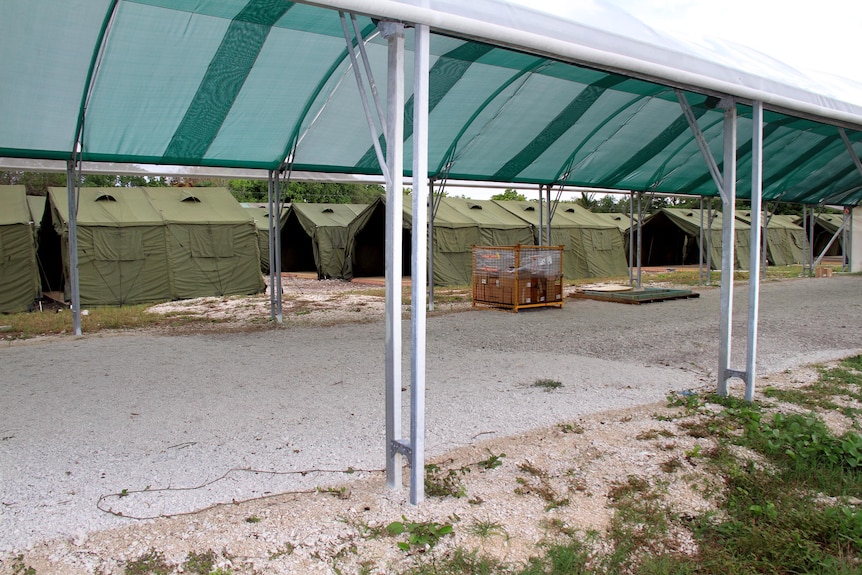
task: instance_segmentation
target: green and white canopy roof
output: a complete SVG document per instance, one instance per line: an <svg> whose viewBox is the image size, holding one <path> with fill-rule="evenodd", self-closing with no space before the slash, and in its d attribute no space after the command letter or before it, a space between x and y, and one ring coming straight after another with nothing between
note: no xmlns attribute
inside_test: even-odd
<svg viewBox="0 0 862 575"><path fill-rule="evenodd" d="M673 88L681 88L715 157L721 159L723 111L714 105L722 98L734 97L739 111L739 197L750 194L751 101L765 103L763 198L797 202L853 205L862 201L862 171L856 166L862 151L862 87L848 80L818 81L760 54L720 44L694 46L661 36L627 15L594 1L573 1L570 15L550 15L502 0L323 0L309 4L279 0L6 0L0 26L0 157L270 170L278 169L293 152L294 170L380 176L338 9L355 15L374 75L383 86L387 68L387 48L375 22L382 18L431 26L429 176L460 180L562 185L706 195L718 193ZM404 168L410 170L412 100L407 95ZM855 158L849 152L839 128L844 129ZM406 47L412 48L412 29L407 30ZM357 41L348 15L351 43Z"/></svg>

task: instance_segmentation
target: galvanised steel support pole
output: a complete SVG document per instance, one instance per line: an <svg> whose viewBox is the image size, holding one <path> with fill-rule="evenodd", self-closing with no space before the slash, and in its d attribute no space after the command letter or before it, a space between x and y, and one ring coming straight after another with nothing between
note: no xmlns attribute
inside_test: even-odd
<svg viewBox="0 0 862 575"><path fill-rule="evenodd" d="M756 362L759 310L761 253L761 243L759 239L762 232L762 208L763 122L763 102L754 101L752 111L752 178L751 201L751 232L757 234L758 241L750 241L750 260L749 303L747 345L746 378L745 400L751 402L754 398L756 378Z"/></svg>
<svg viewBox="0 0 862 575"><path fill-rule="evenodd" d="M705 253L706 251L706 268L707 278L706 285L711 285L711 269L712 261L711 257L712 239L712 229L713 215L712 198L710 198L708 202L707 211L707 223L706 246ZM700 249L704 249L702 245Z"/></svg>
<svg viewBox="0 0 862 575"><path fill-rule="evenodd" d="M638 192L637 197L638 222L637 239L637 288L642 288L642 224L644 217L642 211L642 192Z"/></svg>
<svg viewBox="0 0 862 575"><path fill-rule="evenodd" d="M699 237L699 279L699 285L703 285L704 279L703 261L704 259L703 255L704 235L704 200L703 196L700 196L700 208L699 212L700 216Z"/></svg>
<svg viewBox="0 0 862 575"><path fill-rule="evenodd" d="M546 216L546 232L545 237L546 241L546 245L550 246L552 242L551 235L552 206L551 201L551 185L547 183L546 188L547 205Z"/></svg>
<svg viewBox="0 0 862 575"><path fill-rule="evenodd" d="M267 210L268 214L269 252L269 263L270 297L271 320L277 320L276 285L275 258L275 227L273 221L275 216L274 189L274 181L275 177L273 171L269 171L268 176L268 198Z"/></svg>
<svg viewBox="0 0 862 575"><path fill-rule="evenodd" d="M275 259L274 265L275 269L275 274L276 320L278 324L283 324L283 288L281 279L282 277L282 253L281 230L280 226L281 220L281 215L283 206L281 184L278 172L274 172L274 206L276 207L274 219L272 218L274 235ZM289 185L289 177L287 181Z"/></svg>
<svg viewBox="0 0 862 575"><path fill-rule="evenodd" d="M69 270L69 276L73 330L74 335L78 336L82 335L78 257L77 219L78 213L77 174L75 168L75 162L70 160L67 164L67 196L69 209L68 230Z"/></svg>
<svg viewBox="0 0 862 575"><path fill-rule="evenodd" d="M427 269L428 279L427 285L428 293L428 311L434 311L434 251L433 247L434 227L434 207L435 203L434 196L434 180L429 178L428 187L428 209L429 211L427 237L427 259L428 265ZM414 182L416 181L414 175Z"/></svg>
<svg viewBox="0 0 862 575"><path fill-rule="evenodd" d="M427 25L415 25L414 63L413 164L413 199L412 208L413 216L411 309L412 331L411 370L411 420L410 443L411 451L410 492L410 502L415 505L424 500L425 392L426 358L426 289L427 277L426 246L427 242L428 204L427 188L422 185L427 179L428 167L429 83L430 57L430 31Z"/></svg>
<svg viewBox="0 0 862 575"><path fill-rule="evenodd" d="M630 204L629 209L630 220L629 235L629 255L628 259L629 275L629 285L630 287L634 285L634 238L635 230L634 207L634 192L630 191Z"/></svg>
<svg viewBox="0 0 862 575"><path fill-rule="evenodd" d="M814 277L814 269L815 251L814 243L816 215L813 205L809 210L809 252L808 263L809 267L807 276Z"/></svg>
<svg viewBox="0 0 862 575"><path fill-rule="evenodd" d="M543 184L539 184L539 245L541 246L545 245L545 219L544 215L545 211L545 197L544 193Z"/></svg>
<svg viewBox="0 0 862 575"><path fill-rule="evenodd" d="M403 24L392 22L381 22L379 26L384 37L388 42L388 78L386 132L386 162L390 177L387 183L386 202L385 259L385 365L386 437L387 464L386 469L386 481L388 486L396 489L402 486L402 451L399 447L402 436L401 367L402 354L401 331L402 250L403 186L404 34Z"/></svg>
<svg viewBox="0 0 862 575"><path fill-rule="evenodd" d="M730 365L732 329L734 257L736 178L737 116L735 102L729 101L724 113L724 165L722 199L723 206L722 223L722 260L720 310L720 340L717 393L721 396L727 396L727 380L730 376Z"/></svg>

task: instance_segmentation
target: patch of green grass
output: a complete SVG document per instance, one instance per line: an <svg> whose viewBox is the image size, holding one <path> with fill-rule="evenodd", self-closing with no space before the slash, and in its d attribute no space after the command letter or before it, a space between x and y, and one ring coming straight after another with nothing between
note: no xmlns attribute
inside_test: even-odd
<svg viewBox="0 0 862 575"><path fill-rule="evenodd" d="M575 574L620 575L709 575L720 572L731 575L809 573L846 575L862 573L862 510L857 499L862 491L862 436L853 430L836 436L815 413L785 414L732 397L703 396L694 403L682 398L680 407L687 411L683 427L691 434L707 434L710 440L688 450L687 455L717 481L697 489L702 496L710 498L716 509L699 515L681 514L669 504L669 486L650 478L633 475L613 485L607 494L615 513L606 532L581 534L553 516L546 519L549 540L537 549L537 555L523 564L503 564L462 549L420 565L410 575L470 573L493 575L552 575ZM819 383L799 390L799 399L816 407L836 389L845 400L857 392L858 378L862 372L862 355L843 361L838 369L823 370ZM552 499L556 497L546 471L527 461L519 466L519 492ZM679 456L660 465L668 474L683 467ZM679 545L679 532L693 540L694 545L684 552ZM723 406L722 412L712 413L699 409L703 402ZM470 526L467 530L487 531L494 523ZM658 439L659 432L644 432L642 439Z"/></svg>
<svg viewBox="0 0 862 575"><path fill-rule="evenodd" d="M207 325L227 321L203 318L199 315L185 312L175 312L167 314L152 313L147 311L153 304L138 304L125 306L96 306L87 308L87 315L81 316L81 325L82 333L95 333L107 330L130 330L160 327L187 327L191 325ZM3 316L2 323L10 328L0 334L0 339L27 339L42 335L53 335L71 333L73 328L72 312L67 308L9 314Z"/></svg>
<svg viewBox="0 0 862 575"><path fill-rule="evenodd" d="M484 540L490 539L494 537L499 537L508 540L509 536L508 532L504 526L499 522L488 520L477 520L472 523L466 528L466 532L472 535L474 535Z"/></svg>

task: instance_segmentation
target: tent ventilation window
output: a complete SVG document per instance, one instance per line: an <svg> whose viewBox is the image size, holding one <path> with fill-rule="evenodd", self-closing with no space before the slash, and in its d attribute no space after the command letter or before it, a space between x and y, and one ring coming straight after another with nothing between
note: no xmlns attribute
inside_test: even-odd
<svg viewBox="0 0 862 575"><path fill-rule="evenodd" d="M322 213L334 213L334 210L331 208L326 208L322 210Z"/></svg>
<svg viewBox="0 0 862 575"><path fill-rule="evenodd" d="M480 210L483 209L481 205L475 204L468 204L470 209Z"/></svg>
<svg viewBox="0 0 862 575"><path fill-rule="evenodd" d="M95 201L99 202L100 201L115 202L117 201L115 197L109 194L104 193L98 196Z"/></svg>
<svg viewBox="0 0 862 575"><path fill-rule="evenodd" d="M575 213L575 209L573 208L567 208L566 211L568 213Z"/></svg>
<svg viewBox="0 0 862 575"><path fill-rule="evenodd" d="M200 199L194 196L190 195L185 195L184 193L184 197L181 200L181 202L192 203L201 203Z"/></svg>
<svg viewBox="0 0 862 575"><path fill-rule="evenodd" d="M524 211L534 212L535 210L535 208L531 206L529 207L523 208L526 210Z"/></svg>

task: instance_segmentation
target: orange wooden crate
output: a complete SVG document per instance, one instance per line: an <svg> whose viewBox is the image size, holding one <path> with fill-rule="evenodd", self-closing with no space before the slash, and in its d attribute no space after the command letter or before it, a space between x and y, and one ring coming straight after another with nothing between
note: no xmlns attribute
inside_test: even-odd
<svg viewBox="0 0 862 575"><path fill-rule="evenodd" d="M563 307L563 281L562 270L563 246L517 246L473 246L472 293L474 306L481 305L510 309L517 311L522 308L552 306Z"/></svg>

